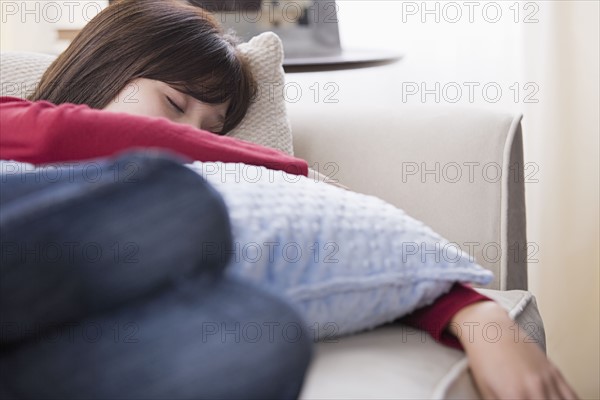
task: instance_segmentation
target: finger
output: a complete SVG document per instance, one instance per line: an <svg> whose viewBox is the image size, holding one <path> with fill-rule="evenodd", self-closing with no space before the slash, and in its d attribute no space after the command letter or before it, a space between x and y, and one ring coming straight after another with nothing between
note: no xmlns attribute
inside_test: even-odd
<svg viewBox="0 0 600 400"><path fill-rule="evenodd" d="M554 365L550 362L549 369L549 373L546 384L547 390L548 399L555 400L559 400L563 399L563 394L562 396L560 386L559 384L561 380L559 372Z"/></svg>
<svg viewBox="0 0 600 400"><path fill-rule="evenodd" d="M545 379L542 384L543 395L539 398L545 399L552 400L561 400L559 390L555 382L554 376L549 376L548 379Z"/></svg>
<svg viewBox="0 0 600 400"><path fill-rule="evenodd" d="M473 378L472 380L475 384L475 388L476 387L479 393L481 399L486 400L492 400L496 398L494 395L488 388L483 381L480 381L476 375L472 373L471 374Z"/></svg>
<svg viewBox="0 0 600 400"><path fill-rule="evenodd" d="M480 377L471 369L468 370L471 375L472 381L473 381L480 394L482 399L487 400L494 400L498 398L491 390L486 384L484 379L480 379Z"/></svg>
<svg viewBox="0 0 600 400"><path fill-rule="evenodd" d="M480 385L482 386L478 386L480 393L482 397L481 398L485 400L494 400L498 399L498 396L486 386Z"/></svg>
<svg viewBox="0 0 600 400"><path fill-rule="evenodd" d="M551 369L549 368L529 378L526 383L527 393L527 398L531 399L550 400L560 400L558 392L558 388L555 387L553 383L555 376Z"/></svg>
<svg viewBox="0 0 600 400"><path fill-rule="evenodd" d="M546 398L552 400L562 400L563 398L558 384L554 379L550 379L552 380L547 384L547 391Z"/></svg>
<svg viewBox="0 0 600 400"><path fill-rule="evenodd" d="M562 399L571 400L578 400L580 399L564 378L559 370L555 367L556 380L557 386Z"/></svg>
<svg viewBox="0 0 600 400"><path fill-rule="evenodd" d="M561 381L559 385L559 387L562 397L562 399L571 400L578 400L580 399L573 389L565 382Z"/></svg>

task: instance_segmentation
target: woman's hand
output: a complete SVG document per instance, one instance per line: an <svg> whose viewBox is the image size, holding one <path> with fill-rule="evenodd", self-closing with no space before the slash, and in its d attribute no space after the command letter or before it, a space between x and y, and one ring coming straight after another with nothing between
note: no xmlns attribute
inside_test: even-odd
<svg viewBox="0 0 600 400"><path fill-rule="evenodd" d="M484 399L578 399L578 397L559 371L547 357L539 346L510 318L505 310L495 302L485 301L472 304L460 310L451 321L448 330L459 339L465 350L468 358L472 375ZM485 337L483 327L489 323L493 324L486 331Z"/></svg>

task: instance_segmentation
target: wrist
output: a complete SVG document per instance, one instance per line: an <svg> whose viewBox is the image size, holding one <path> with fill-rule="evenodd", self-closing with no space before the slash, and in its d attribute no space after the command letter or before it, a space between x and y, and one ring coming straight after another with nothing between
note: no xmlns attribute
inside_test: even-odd
<svg viewBox="0 0 600 400"><path fill-rule="evenodd" d="M471 332L476 326L480 329L488 323L493 323L502 327L509 327L515 324L509 316L506 310L494 301L481 301L469 305L458 311L453 317L449 323L447 328L448 332L457 338L465 348L467 344L472 343Z"/></svg>

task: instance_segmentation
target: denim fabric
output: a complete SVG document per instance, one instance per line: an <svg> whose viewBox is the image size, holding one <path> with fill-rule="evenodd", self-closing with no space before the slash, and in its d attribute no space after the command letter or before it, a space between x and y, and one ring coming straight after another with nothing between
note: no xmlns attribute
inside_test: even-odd
<svg viewBox="0 0 600 400"><path fill-rule="evenodd" d="M49 166L24 174L5 174L0 177L0 235L2 246L0 297L3 323L12 322L22 326L37 324L43 326L60 323L117 306L127 301L166 287L177 281L198 273L221 274L227 253L210 258L202 251L208 242L217 242L226 247L231 247L231 235L227 212L221 198L206 181L172 160L155 156L148 157L132 155L114 161L96 160L69 167L63 166L60 175L51 171ZM5 326L3 340L18 340L18 329L12 330Z"/></svg>
<svg viewBox="0 0 600 400"><path fill-rule="evenodd" d="M311 338L301 318L287 302L249 283L224 276L223 271L229 260L228 252L213 253L205 251L207 244L230 248L232 241L228 214L220 195L202 178L181 165L180 161L152 152L125 155L115 160L97 160L33 172L15 171L0 176L0 231L2 260L0 270L0 380L0 394L24 398L296 398L312 353Z"/></svg>

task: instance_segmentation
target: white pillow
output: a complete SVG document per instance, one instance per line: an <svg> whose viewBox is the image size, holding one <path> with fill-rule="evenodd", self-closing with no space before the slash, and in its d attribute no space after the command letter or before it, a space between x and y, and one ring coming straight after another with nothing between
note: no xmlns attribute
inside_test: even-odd
<svg viewBox="0 0 600 400"><path fill-rule="evenodd" d="M288 154L293 155L291 127L287 115L283 92L283 88L285 81L282 64L283 60L283 46L278 36L272 32L264 32L246 43L242 43L238 46L240 50L247 58L253 74L257 82L258 92L254 102L250 106L247 114L238 126L227 134L233 137L276 149ZM24 98L33 92L43 73L54 60L55 56L38 53L16 52L1 52L0 57L0 95Z"/></svg>
<svg viewBox="0 0 600 400"><path fill-rule="evenodd" d="M19 52L0 52L0 96L10 96L14 97L25 98L33 93L44 72L56 58L55 56L41 53Z"/></svg>
<svg viewBox="0 0 600 400"><path fill-rule="evenodd" d="M350 191L308 178L239 163L195 163L188 166L208 180L223 197L229 212L234 242L234 255L228 267L228 273L250 281L262 287L288 297L304 316L318 338L347 334L371 328L393 320L432 302L450 289L454 281L470 282L485 285L493 280L494 274L477 264L455 244L450 243L421 222L412 218L396 207L376 197ZM202 243L207 254L222 251L222 257L228 257L227 249L219 249L218 243Z"/></svg>
<svg viewBox="0 0 600 400"><path fill-rule="evenodd" d="M282 64L284 56L282 41L274 32L264 32L250 39L247 43L243 43L238 46L242 54L247 57L258 88L257 96L250 106L247 114L240 124L227 135L276 149L293 156L293 150L291 125L287 115L284 93L285 76Z"/></svg>

